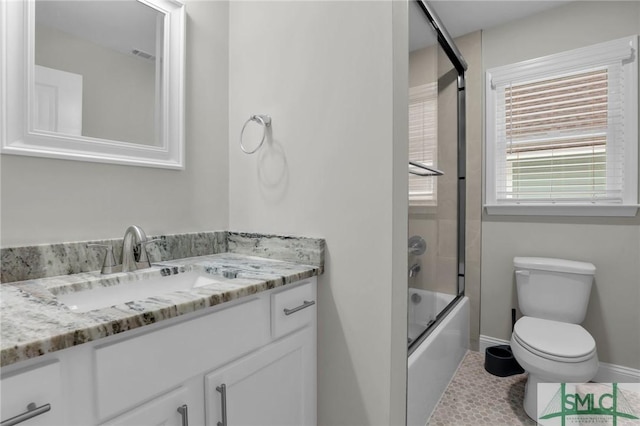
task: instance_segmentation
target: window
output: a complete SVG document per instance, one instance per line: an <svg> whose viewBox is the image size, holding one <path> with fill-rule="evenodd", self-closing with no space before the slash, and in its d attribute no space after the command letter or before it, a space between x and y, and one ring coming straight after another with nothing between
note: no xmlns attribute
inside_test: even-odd
<svg viewBox="0 0 640 426"><path fill-rule="evenodd" d="M637 145L638 107L637 36L627 38L493 69L487 71L486 200L487 213L510 214L607 215L634 216L637 210Z"/></svg>
<svg viewBox="0 0 640 426"><path fill-rule="evenodd" d="M409 93L409 161L414 161L430 166L435 166L437 155L437 83L434 82L410 88ZM419 176L409 173L409 203L416 206L435 205L437 198L437 189L436 178L429 176Z"/></svg>

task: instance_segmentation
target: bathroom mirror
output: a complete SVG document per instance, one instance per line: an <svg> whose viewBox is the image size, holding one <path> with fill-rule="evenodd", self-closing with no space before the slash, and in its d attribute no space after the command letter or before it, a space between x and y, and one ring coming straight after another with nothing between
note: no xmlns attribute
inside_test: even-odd
<svg viewBox="0 0 640 426"><path fill-rule="evenodd" d="M183 102L185 13L183 2L176 0L26 0L0 3L0 70L1 74L0 103L1 153L177 169L184 168L184 145Z"/></svg>

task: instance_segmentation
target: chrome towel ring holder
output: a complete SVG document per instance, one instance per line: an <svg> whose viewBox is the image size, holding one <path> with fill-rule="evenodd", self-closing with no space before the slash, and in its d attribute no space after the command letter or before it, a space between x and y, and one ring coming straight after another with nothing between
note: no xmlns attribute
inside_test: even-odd
<svg viewBox="0 0 640 426"><path fill-rule="evenodd" d="M267 132L267 128L271 126L271 117L267 115L252 115L244 124L241 131L240 138L240 145L243 152L247 154L252 154L259 150L263 144L266 138ZM250 121L255 121L263 127L263 134L261 139L259 143L253 150L249 150L244 146L243 141L243 137L245 129L247 125Z"/></svg>

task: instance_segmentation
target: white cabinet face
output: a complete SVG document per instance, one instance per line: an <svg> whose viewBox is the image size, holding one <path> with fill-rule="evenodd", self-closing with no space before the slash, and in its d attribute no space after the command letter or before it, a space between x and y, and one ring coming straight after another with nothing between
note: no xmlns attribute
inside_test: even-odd
<svg viewBox="0 0 640 426"><path fill-rule="evenodd" d="M279 338L300 328L306 325L316 321L316 308L315 304L316 296L316 292L315 285L310 281L296 287L275 293L271 295L272 310L272 337Z"/></svg>
<svg viewBox="0 0 640 426"><path fill-rule="evenodd" d="M3 424L10 419L18 420L25 419L19 425L30 426L41 426L61 425L66 423L64 407L61 395L60 363L56 362L44 366L38 367L3 378L0 382L1 394L1 415Z"/></svg>
<svg viewBox="0 0 640 426"><path fill-rule="evenodd" d="M228 363L255 349L268 343L269 332L268 321L269 316L268 305L255 298L247 298L245 302L237 305L129 339L124 339L116 343L97 347L95 351L95 369L98 418L103 419L110 418L141 403L152 398L159 393L176 387L186 379L213 369ZM113 360L127 359L127 363L114 363Z"/></svg>
<svg viewBox="0 0 640 426"><path fill-rule="evenodd" d="M155 426L183 426L188 424L188 400L187 396L188 392L184 387L159 397L124 414L109 422L102 424L105 426L132 426L136 425Z"/></svg>
<svg viewBox="0 0 640 426"><path fill-rule="evenodd" d="M298 426L315 424L316 379L315 374L315 335L309 328L272 344L244 358L218 370L205 377L205 389L206 425L217 426L219 422L225 424L223 416L223 399L226 400L226 426L271 426ZM221 385L225 385L225 398L222 393Z"/></svg>

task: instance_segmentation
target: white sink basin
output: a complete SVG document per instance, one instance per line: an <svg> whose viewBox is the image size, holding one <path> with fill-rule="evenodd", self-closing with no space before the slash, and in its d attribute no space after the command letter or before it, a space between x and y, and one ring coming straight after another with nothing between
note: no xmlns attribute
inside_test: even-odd
<svg viewBox="0 0 640 426"><path fill-rule="evenodd" d="M86 312L128 302L140 300L182 290L187 290L222 282L214 276L201 272L186 272L174 275L157 277L137 281L133 281L109 287L100 287L66 294L58 295L58 300L63 303L74 312Z"/></svg>

